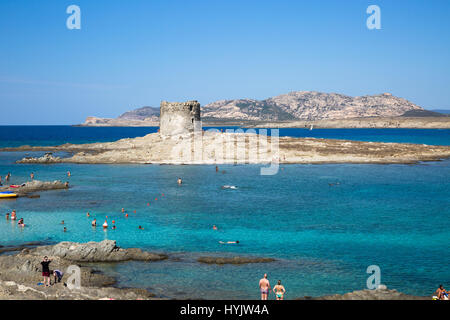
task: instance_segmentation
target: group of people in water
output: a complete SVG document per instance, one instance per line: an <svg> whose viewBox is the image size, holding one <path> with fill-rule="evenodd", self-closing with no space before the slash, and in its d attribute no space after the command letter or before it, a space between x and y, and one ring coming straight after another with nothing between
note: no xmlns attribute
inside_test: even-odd
<svg viewBox="0 0 450 320"><path fill-rule="evenodd" d="M13 221L17 220L17 217L16 210L12 210L12 212L11 213L7 212L6 215L6 220L10 220ZM24 219L22 218L21 217L18 221L18 226L23 227L25 227Z"/></svg>

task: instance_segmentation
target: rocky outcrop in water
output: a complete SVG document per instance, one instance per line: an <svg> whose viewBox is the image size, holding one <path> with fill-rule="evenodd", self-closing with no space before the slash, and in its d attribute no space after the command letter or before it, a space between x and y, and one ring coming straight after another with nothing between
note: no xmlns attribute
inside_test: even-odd
<svg viewBox="0 0 450 320"><path fill-rule="evenodd" d="M58 180L52 181L47 181L31 180L33 181L26 182L19 186L14 188L6 186L7 187L0 187L0 191L11 191L15 193L20 196L24 196L34 192L54 190L69 189L69 182L62 182Z"/></svg>
<svg viewBox="0 0 450 320"><path fill-rule="evenodd" d="M114 240L106 240L99 242L78 243L70 242L62 242L55 245L38 247L33 252L33 254L43 256L56 256L70 261L81 262L120 262L133 260L134 261L157 261L167 259L167 255L147 252L140 249L134 248L127 249L119 248Z"/></svg>
<svg viewBox="0 0 450 320"><path fill-rule="evenodd" d="M397 291L398 290L389 289L385 286L381 286L377 289L373 290L367 290L369 289L355 291L341 295L339 294L325 296L316 298L308 297L299 298L299 300L362 300L431 300L431 297L425 297L408 295Z"/></svg>
<svg viewBox="0 0 450 320"><path fill-rule="evenodd" d="M139 249L124 249L117 247L116 242L112 240L107 240L100 242L77 243L69 242L62 242L55 245L40 246L33 249L34 244L21 246L26 248L13 255L0 255L0 299L110 299L151 299L154 295L143 289L122 289L110 287L116 283L115 278L106 275L94 269L92 264L80 265L80 263L105 262L119 262L132 260L147 261L155 261L164 259L168 256L143 251ZM69 279L64 275L62 281L55 283L50 287L45 287L39 284L42 280L41 270L42 268L40 263L45 255L51 260L50 270L59 270L65 273L70 265L79 265L81 273L81 288L71 290L63 284Z"/></svg>
<svg viewBox="0 0 450 320"><path fill-rule="evenodd" d="M44 156L40 157L26 157L20 160L16 161L16 163L24 163L22 164L31 163L38 163L42 164L57 163L61 162L61 158L60 157L56 157L51 153L46 153Z"/></svg>

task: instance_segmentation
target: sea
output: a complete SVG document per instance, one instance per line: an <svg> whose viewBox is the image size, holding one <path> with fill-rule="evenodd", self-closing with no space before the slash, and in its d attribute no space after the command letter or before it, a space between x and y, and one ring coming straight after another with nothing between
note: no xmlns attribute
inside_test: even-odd
<svg viewBox="0 0 450 320"><path fill-rule="evenodd" d="M158 262L131 262L97 265L100 270L117 278L117 286L145 288L162 298L193 299L256 299L260 297L258 282L265 272L273 286L279 279L286 288L286 300L307 296L314 297L365 289L371 283L371 265L380 269L380 283L408 294L430 296L441 283L450 284L450 169L450 160L404 164L323 164L281 165L277 175L260 176L261 165L220 165L217 173L214 165L157 165L15 164L16 160L29 156L39 156L45 152L15 152L0 152L0 177L12 173L10 184L19 184L28 180L32 171L36 179L70 181L71 189L40 192L40 198L22 198L0 201L0 245L17 245L32 241L55 243L62 241L86 242L113 239L122 247L133 247L169 254L169 259ZM0 148L28 145L51 146L66 143L104 142L147 135L158 130L154 127L0 126ZM450 129L279 129L279 135L283 136L439 145L450 145ZM238 265L211 265L199 263L197 259L204 256L227 257L240 256L274 258L275 262ZM14 208L27 225L23 229L3 217ZM90 227L94 217L100 226L107 219L110 227L115 220L116 230ZM237 240L238 244L219 243ZM179 177L184 181L182 185L176 184ZM63 232L62 220L68 232ZM121 212L123 207L128 216Z"/></svg>

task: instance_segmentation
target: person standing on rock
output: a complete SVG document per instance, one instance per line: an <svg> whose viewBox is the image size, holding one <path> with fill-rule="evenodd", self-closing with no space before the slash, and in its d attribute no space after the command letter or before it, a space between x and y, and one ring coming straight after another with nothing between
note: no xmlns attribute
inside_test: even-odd
<svg viewBox="0 0 450 320"><path fill-rule="evenodd" d="M261 300L268 300L269 291L270 289L270 283L268 279L267 278L267 274L264 274L264 276L259 282L259 286L261 294Z"/></svg>
<svg viewBox="0 0 450 320"><path fill-rule="evenodd" d="M44 256L44 260L41 262L42 268L42 275L44 279L43 283L47 286L50 286L50 273L49 264L51 263L51 259L50 261L47 256ZM46 283L47 281L47 285Z"/></svg>

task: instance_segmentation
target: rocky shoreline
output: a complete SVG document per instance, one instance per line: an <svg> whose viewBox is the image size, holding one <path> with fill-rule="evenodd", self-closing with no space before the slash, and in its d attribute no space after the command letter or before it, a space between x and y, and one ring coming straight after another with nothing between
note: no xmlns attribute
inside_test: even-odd
<svg viewBox="0 0 450 320"><path fill-rule="evenodd" d="M114 263L130 261L142 261L150 263L167 259L169 256L165 254L148 252L137 248L124 249L117 246L114 240L105 240L100 242L77 243L71 242L63 242L52 245L42 245L36 242L15 247L19 252L0 255L0 300L54 300L58 299L67 300L150 300L159 299L153 294L144 289L132 288L117 288L115 278L106 275L95 269L95 263ZM431 298L407 295L394 290L388 290L384 285L376 290L362 290L340 295L332 295L320 297L302 297L297 300L427 300ZM79 265L81 273L81 289L69 289L66 285L68 276L64 275L62 281L52 284L49 288L38 284L42 280L40 263L45 255L52 261L50 268L64 271L71 265ZM251 257L214 257L200 257L197 261L201 263L220 264L270 263L276 260L271 258Z"/></svg>
<svg viewBox="0 0 450 320"><path fill-rule="evenodd" d="M13 187L7 186L0 187L0 191L9 191L13 192L19 196L38 197L37 195L29 195L41 191L58 190L64 190L69 189L69 182L62 182L58 180L52 181L46 181L32 180L19 185Z"/></svg>
<svg viewBox="0 0 450 320"><path fill-rule="evenodd" d="M193 134L186 136L177 136L170 138L163 138L157 133L149 134L143 137L122 139L115 142L84 144L68 144L50 147L36 147L24 146L16 148L4 148L0 151L65 151L73 154L70 157L62 158L46 155L42 157L21 159L18 163L61 163L100 164L246 164L266 164L276 161L282 164L356 163L376 163L380 164L399 163L416 163L420 161L435 161L450 157L450 146L436 146L401 143L385 143L327 139L280 137L276 139L269 136L262 141L260 136L254 133L231 133L212 131L203 131L199 134Z"/></svg>

